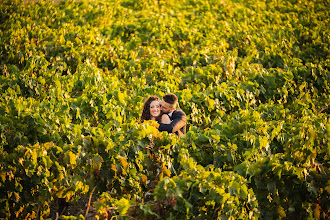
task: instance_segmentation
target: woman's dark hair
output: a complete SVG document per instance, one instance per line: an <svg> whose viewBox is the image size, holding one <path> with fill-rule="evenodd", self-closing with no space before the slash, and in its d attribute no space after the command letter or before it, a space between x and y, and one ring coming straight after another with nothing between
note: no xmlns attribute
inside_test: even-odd
<svg viewBox="0 0 330 220"><path fill-rule="evenodd" d="M145 100L143 107L142 113L140 119L140 123L142 123L146 120L150 120L151 119L150 110L150 106L151 102L155 101L155 100L159 101L159 97L156 96L156 95L152 95L154 96L151 96ZM161 115L160 115L155 119L158 121L160 121L161 117Z"/></svg>

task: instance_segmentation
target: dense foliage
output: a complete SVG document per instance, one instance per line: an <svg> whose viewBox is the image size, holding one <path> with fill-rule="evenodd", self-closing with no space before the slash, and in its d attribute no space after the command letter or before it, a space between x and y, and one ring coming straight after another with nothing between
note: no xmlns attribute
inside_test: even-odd
<svg viewBox="0 0 330 220"><path fill-rule="evenodd" d="M285 0L267 1L259 0L207 0L169 0L67 1L54 4L51 0L24 4L17 0L0 1L0 208L0 218L13 219L49 218L51 202L58 198L74 204L83 195L95 194L98 199L94 204L97 218L198 219L328 219L330 215L330 157L330 129L329 106L330 94L329 53L330 45L329 6L326 0ZM188 133L180 139L173 134L159 133L152 122L138 124L144 99L153 94L161 96L170 91L178 95L181 109L188 115ZM75 218L83 219L82 215Z"/></svg>

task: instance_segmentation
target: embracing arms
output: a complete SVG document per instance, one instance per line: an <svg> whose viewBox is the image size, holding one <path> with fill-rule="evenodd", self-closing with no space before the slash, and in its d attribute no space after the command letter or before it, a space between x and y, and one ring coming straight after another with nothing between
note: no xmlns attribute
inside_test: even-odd
<svg viewBox="0 0 330 220"><path fill-rule="evenodd" d="M179 110L177 110L173 113L172 117L172 121L170 124L166 124L160 123L160 125L158 129L160 131L166 131L170 133L174 133L178 131L183 127L186 125L187 120L186 116L184 112Z"/></svg>

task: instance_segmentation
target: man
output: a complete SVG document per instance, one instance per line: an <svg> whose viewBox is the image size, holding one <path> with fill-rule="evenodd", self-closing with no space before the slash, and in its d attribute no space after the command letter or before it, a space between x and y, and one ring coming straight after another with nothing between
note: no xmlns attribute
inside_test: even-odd
<svg viewBox="0 0 330 220"><path fill-rule="evenodd" d="M158 129L160 131L166 131L170 133L175 133L180 137L184 134L186 134L186 124L187 120L186 115L183 111L175 109L178 99L176 95L174 94L168 94L164 96L163 97L163 98L160 104L161 104L161 109L162 113L166 114L170 117L171 121L171 123L170 124L166 124L160 123L160 125Z"/></svg>

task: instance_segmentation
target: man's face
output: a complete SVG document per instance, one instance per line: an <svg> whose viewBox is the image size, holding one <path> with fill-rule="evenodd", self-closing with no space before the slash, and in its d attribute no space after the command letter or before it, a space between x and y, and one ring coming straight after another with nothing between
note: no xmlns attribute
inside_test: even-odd
<svg viewBox="0 0 330 220"><path fill-rule="evenodd" d="M166 114L170 113L173 109L174 111L173 105L172 105L168 103L163 100L161 102L161 111Z"/></svg>

